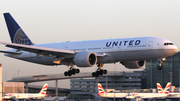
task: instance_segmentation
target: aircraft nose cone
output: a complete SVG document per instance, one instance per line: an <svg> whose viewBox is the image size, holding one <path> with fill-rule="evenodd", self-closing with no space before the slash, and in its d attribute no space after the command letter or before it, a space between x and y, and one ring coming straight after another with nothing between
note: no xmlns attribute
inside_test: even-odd
<svg viewBox="0 0 180 101"><path fill-rule="evenodd" d="M174 53L177 52L178 49L177 46L174 45L174 49L173 47L174 51Z"/></svg>

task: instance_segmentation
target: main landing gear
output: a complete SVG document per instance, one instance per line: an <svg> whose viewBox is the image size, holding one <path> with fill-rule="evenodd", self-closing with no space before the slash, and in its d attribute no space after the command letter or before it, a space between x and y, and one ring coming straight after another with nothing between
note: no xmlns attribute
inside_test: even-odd
<svg viewBox="0 0 180 101"><path fill-rule="evenodd" d="M157 67L158 70L162 70L163 68L162 64L165 59L166 61L166 58L160 58L159 60L158 58L159 63Z"/></svg>
<svg viewBox="0 0 180 101"><path fill-rule="evenodd" d="M64 76L68 76L75 75L75 74L80 72L80 70L78 69L73 68L74 66L74 65L69 69L71 70L69 70L65 72L64 71Z"/></svg>
<svg viewBox="0 0 180 101"><path fill-rule="evenodd" d="M99 75L107 74L107 70L104 70L100 68L103 67L103 63L99 63L101 64L97 64L98 68L97 71L92 73L92 77L99 77Z"/></svg>

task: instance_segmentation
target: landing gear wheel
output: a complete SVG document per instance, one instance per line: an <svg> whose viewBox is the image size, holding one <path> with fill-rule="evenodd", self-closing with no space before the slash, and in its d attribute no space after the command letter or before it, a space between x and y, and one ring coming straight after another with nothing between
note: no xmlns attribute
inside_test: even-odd
<svg viewBox="0 0 180 101"><path fill-rule="evenodd" d="M71 70L69 70L65 72L64 71L64 76L68 76L75 75L75 74L80 72L80 70L78 69L72 68L75 66L73 66L69 69Z"/></svg>
<svg viewBox="0 0 180 101"><path fill-rule="evenodd" d="M76 69L73 69L71 70L73 75L75 75L76 71Z"/></svg>
<svg viewBox="0 0 180 101"><path fill-rule="evenodd" d="M101 69L99 72L99 75L103 75L104 74L104 70Z"/></svg>
<svg viewBox="0 0 180 101"><path fill-rule="evenodd" d="M107 74L107 70L104 70L100 68L103 67L104 64L103 63L99 63L98 65L97 63L98 68L97 71L92 73L92 77L98 77L104 75L102 74Z"/></svg>
<svg viewBox="0 0 180 101"><path fill-rule="evenodd" d="M96 73L94 71L92 74L92 77L95 77L96 75Z"/></svg>
<svg viewBox="0 0 180 101"><path fill-rule="evenodd" d="M68 76L68 72L66 72L68 71L64 72L64 76Z"/></svg>
<svg viewBox="0 0 180 101"><path fill-rule="evenodd" d="M107 74L107 70L103 70L103 73L106 74Z"/></svg>
<svg viewBox="0 0 180 101"><path fill-rule="evenodd" d="M100 73L99 71L96 71L95 75L97 76L95 77L99 77Z"/></svg>
<svg viewBox="0 0 180 101"><path fill-rule="evenodd" d="M162 70L164 68L161 66L157 66L158 71L159 70Z"/></svg>
<svg viewBox="0 0 180 101"><path fill-rule="evenodd" d="M70 72L68 72L68 76L71 76L73 74Z"/></svg>
<svg viewBox="0 0 180 101"><path fill-rule="evenodd" d="M79 73L81 71L78 69L76 69L76 73Z"/></svg>

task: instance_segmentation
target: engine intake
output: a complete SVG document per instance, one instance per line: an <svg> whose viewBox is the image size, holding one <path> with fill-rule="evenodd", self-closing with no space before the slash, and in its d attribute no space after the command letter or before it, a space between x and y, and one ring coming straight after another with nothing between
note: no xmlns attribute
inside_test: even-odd
<svg viewBox="0 0 180 101"><path fill-rule="evenodd" d="M120 63L126 67L126 68L131 69L136 69L141 68L145 65L146 61L123 61Z"/></svg>
<svg viewBox="0 0 180 101"><path fill-rule="evenodd" d="M74 62L76 66L81 67L90 67L94 66L97 62L97 57L94 53L86 52L81 52L77 54L76 54L73 60L73 62Z"/></svg>

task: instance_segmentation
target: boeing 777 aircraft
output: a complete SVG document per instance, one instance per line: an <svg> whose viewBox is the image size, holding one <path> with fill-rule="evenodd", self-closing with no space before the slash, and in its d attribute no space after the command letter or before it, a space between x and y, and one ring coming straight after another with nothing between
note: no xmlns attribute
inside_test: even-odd
<svg viewBox="0 0 180 101"><path fill-rule="evenodd" d="M3 98L5 100L20 99L42 99L46 97L48 95L46 95L48 84L44 84L44 85L40 92L38 93L9 93L4 95Z"/></svg>
<svg viewBox="0 0 180 101"><path fill-rule="evenodd" d="M161 65L163 60L167 57L173 54L177 51L177 47L170 41L166 39L155 37L139 37L127 38L109 39L99 40L83 41L67 42L55 43L37 44L33 43L9 13L4 13L4 16L7 26L11 39L12 43L4 42L0 42L0 44L4 44L7 47L14 48L7 51L0 51L1 52L5 53L5 56L22 60L35 63L46 65L63 65L70 66L70 69L63 74L66 76L70 76L80 72L79 69L75 69L74 66L81 67L91 67L97 64L98 68L97 71L93 72L92 75L93 77L105 74L107 73L107 70L100 69L104 64L109 63L115 63L119 62L129 69L137 69L143 67L146 62L146 60L157 59L159 60L158 70L162 69Z"/></svg>

